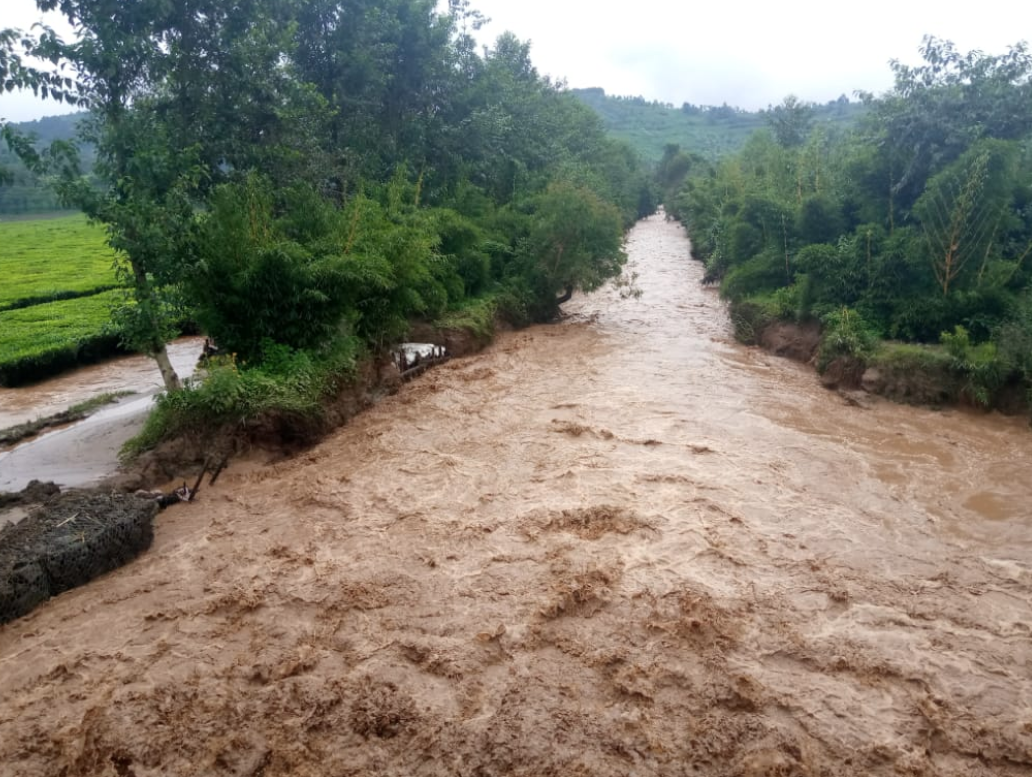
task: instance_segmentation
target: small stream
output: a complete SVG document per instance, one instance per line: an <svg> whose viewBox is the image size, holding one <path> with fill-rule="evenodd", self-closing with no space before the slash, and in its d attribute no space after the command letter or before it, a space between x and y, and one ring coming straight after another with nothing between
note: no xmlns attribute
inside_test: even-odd
<svg viewBox="0 0 1032 777"><path fill-rule="evenodd" d="M18 491L33 479L55 481L64 488L95 484L117 468L117 454L123 443L139 430L155 396L163 388L160 374L152 358L141 356L126 356L69 372L50 380L20 388L0 388L0 429L62 411L75 404L107 392L131 391L135 393L99 410L82 421L46 432L0 454L0 491ZM169 344L169 355L178 374L185 378L192 374L202 349L203 337L186 337Z"/></svg>

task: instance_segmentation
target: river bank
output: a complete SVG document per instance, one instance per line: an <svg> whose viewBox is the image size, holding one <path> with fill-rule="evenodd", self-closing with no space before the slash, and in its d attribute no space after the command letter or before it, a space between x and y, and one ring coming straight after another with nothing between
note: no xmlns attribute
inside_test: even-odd
<svg viewBox="0 0 1032 777"><path fill-rule="evenodd" d="M822 389L805 366L737 345L717 295L702 288L681 227L651 218L632 231L628 248L644 294L639 301L608 292L574 300L563 323L502 334L482 355L448 363L414 380L297 457L270 465L237 461L197 502L173 506L155 518L155 544L145 556L0 628L0 760L11 777L41 773L266 775L389 774L799 775L981 777L1026 774L1032 764L1028 664L1032 614L1032 552L1024 506L1032 502L1028 435L1019 420L878 404L859 408Z"/></svg>
<svg viewBox="0 0 1032 777"><path fill-rule="evenodd" d="M736 339L746 345L758 346L775 355L813 366L816 370L822 385L831 390L860 391L902 404L935 407L954 406L998 411L1010 416L1029 416L1032 411L1032 390L1018 382L1003 380L986 390L964 370L958 367L944 347L884 341L874 345L868 354L830 357L822 364L819 358L824 332L820 322L814 319L799 321L774 318L753 302L747 301L729 304L729 314L733 322Z"/></svg>

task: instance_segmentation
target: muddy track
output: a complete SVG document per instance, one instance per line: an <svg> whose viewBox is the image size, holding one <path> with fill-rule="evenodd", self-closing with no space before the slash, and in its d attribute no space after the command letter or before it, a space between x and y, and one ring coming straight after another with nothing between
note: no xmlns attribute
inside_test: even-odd
<svg viewBox="0 0 1032 777"><path fill-rule="evenodd" d="M654 217L635 228L629 248L645 296L631 301L603 295L579 301L565 323L505 335L487 353L428 372L302 457L273 466L234 466L197 503L172 507L155 520L155 546L139 560L0 629L0 771L5 775L955 775L1021 775L1032 773L1032 546L1028 537L1030 439L1020 422L875 404L862 408L820 388L809 370L732 344L719 301L701 287L680 228Z"/></svg>

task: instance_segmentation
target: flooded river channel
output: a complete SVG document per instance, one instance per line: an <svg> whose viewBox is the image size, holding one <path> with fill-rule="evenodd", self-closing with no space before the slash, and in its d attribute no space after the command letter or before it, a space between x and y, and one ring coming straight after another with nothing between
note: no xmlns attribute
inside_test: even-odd
<svg viewBox="0 0 1032 777"><path fill-rule="evenodd" d="M487 352L429 371L296 460L270 465L236 463L196 503L176 506L158 516L154 548L135 562L0 629L0 772L5 774L228 775L1027 775L1032 769L1032 434L1021 419L848 400L821 388L812 370L736 344L717 293L703 288L682 229L658 215L636 226L627 244L641 299L605 292L572 301L563 323L504 334Z"/></svg>

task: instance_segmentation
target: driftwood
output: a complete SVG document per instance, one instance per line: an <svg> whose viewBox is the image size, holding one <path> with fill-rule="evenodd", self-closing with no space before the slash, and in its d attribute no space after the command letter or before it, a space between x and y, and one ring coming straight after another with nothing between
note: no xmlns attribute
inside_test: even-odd
<svg viewBox="0 0 1032 777"><path fill-rule="evenodd" d="M217 463L213 456L206 459L192 487L184 481L181 487L175 489L170 492L140 490L135 492L135 496L156 501L161 510L173 504L192 501L200 491L204 475L210 473L209 485L213 484L228 462L228 455L220 458Z"/></svg>

